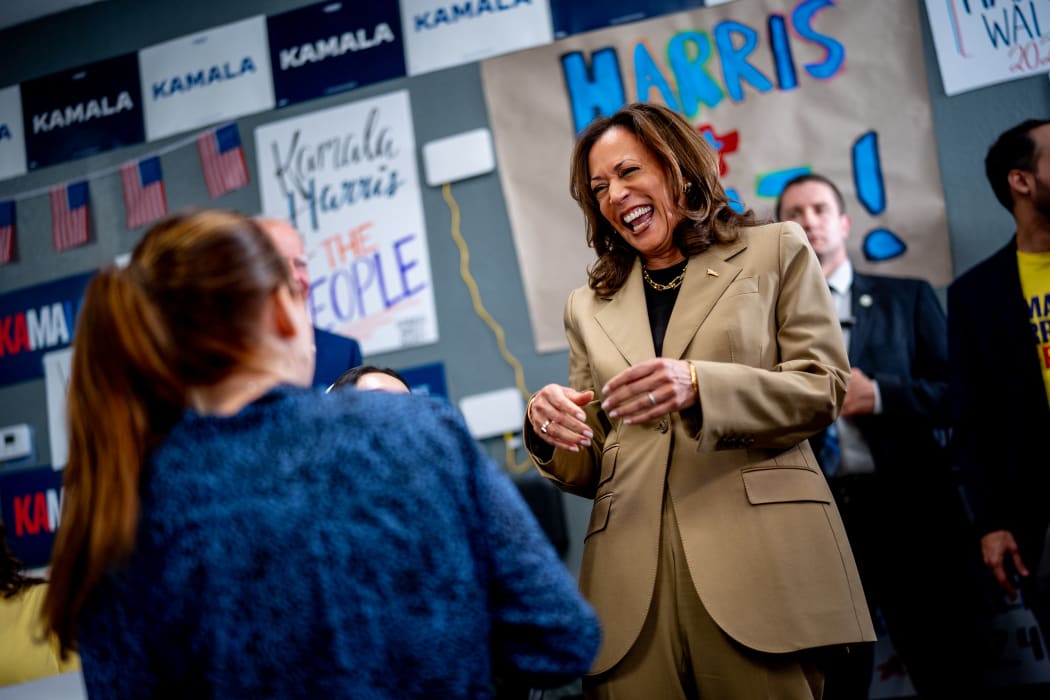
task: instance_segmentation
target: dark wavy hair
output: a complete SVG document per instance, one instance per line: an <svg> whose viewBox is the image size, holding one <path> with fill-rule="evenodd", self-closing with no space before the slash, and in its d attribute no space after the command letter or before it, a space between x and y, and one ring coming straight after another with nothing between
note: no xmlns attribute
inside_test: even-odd
<svg viewBox="0 0 1050 700"><path fill-rule="evenodd" d="M988 151L985 160L986 176L997 199L1009 212L1013 213L1013 201L1008 178L1010 170L1018 169L1028 172L1034 172L1038 153L1037 146L1030 133L1036 128L1050 124L1050 119L1028 119L1002 133Z"/></svg>
<svg viewBox="0 0 1050 700"><path fill-rule="evenodd" d="M672 191L671 201L678 202L682 199L675 193L684 193L684 205L676 205L681 220L673 232L674 245L687 257L703 252L715 243L727 243L736 239L739 227L758 223L751 209L742 214L734 211L720 182L718 154L700 133L681 116L666 107L645 103L634 103L624 107L611 116L596 119L582 131L577 140L571 159L570 193L582 210L586 221L588 245L595 249L598 258L588 271L590 288L603 297L611 296L623 286L638 254L603 216L590 184L589 155L595 142L609 130L618 127L628 130L646 147L663 167Z"/></svg>
<svg viewBox="0 0 1050 700"><path fill-rule="evenodd" d="M9 598L17 594L24 589L44 582L43 579L25 576L22 572L24 567L10 548L7 541L5 525L0 520L0 599Z"/></svg>

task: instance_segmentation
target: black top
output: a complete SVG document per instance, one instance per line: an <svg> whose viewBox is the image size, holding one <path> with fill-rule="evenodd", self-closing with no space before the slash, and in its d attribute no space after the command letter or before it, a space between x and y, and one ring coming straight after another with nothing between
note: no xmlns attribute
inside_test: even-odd
<svg viewBox="0 0 1050 700"><path fill-rule="evenodd" d="M672 289L662 291L653 288L648 282L643 279L650 327L656 356L661 356L664 337L674 305L678 295L680 285ZM672 266L656 270L646 269L650 279L657 284L666 285L685 270L688 261L684 260Z"/></svg>

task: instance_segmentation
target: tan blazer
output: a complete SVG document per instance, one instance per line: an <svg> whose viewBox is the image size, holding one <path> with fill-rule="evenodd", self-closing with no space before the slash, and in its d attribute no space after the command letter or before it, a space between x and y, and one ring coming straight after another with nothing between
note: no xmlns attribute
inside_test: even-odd
<svg viewBox="0 0 1050 700"><path fill-rule="evenodd" d="M700 405L647 424L626 425L608 418L599 406L601 387L619 372L654 356L639 262L620 291L604 300L585 287L572 292L566 305L565 325L570 347L570 387L596 391L596 398L586 410L594 436L591 448L575 453L552 449L537 438L526 420L527 444L542 473L567 492L594 499L580 574L580 588L602 617L604 641L590 673L604 673L624 656L641 631L654 589L665 484L675 510L688 566L700 600L723 630L742 645L766 652L789 652L807 648L876 640L854 561L836 506L806 439L834 420L841 407L850 370L826 281L800 227L788 222L743 229L738 240L691 257L665 336L663 356L692 360L699 379Z"/></svg>

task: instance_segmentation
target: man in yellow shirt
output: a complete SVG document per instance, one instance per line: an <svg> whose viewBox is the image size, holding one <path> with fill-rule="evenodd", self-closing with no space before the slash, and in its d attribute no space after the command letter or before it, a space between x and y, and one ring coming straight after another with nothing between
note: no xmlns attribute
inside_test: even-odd
<svg viewBox="0 0 1050 700"><path fill-rule="evenodd" d="M1050 557L1042 557L1050 518L1050 463L1047 458L1047 436L1050 429L1050 157L1050 120L1028 120L1003 132L989 150L985 159L986 175L998 200L1014 217L1017 233L1003 248L954 281L948 292L949 349L956 414L955 437L960 465L972 481L971 496L984 562L1001 586L1012 598L1019 588L1038 619L1045 640L1050 634ZM1046 571L1036 580L1041 560Z"/></svg>

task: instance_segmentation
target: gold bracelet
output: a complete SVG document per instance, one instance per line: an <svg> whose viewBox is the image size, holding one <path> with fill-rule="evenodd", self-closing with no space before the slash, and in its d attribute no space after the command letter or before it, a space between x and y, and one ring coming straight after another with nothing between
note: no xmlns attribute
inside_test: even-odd
<svg viewBox="0 0 1050 700"><path fill-rule="evenodd" d="M697 374L695 367L692 361L689 361L689 366L691 382L694 395L697 401L699 401L699 390Z"/></svg>

